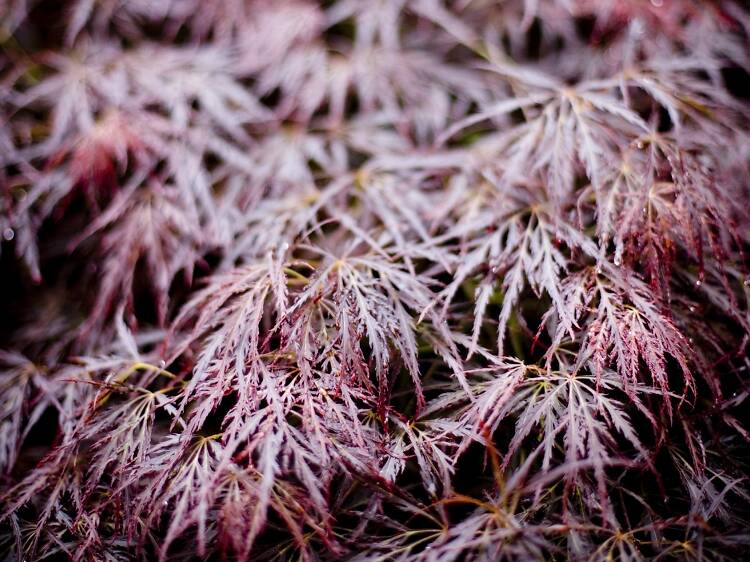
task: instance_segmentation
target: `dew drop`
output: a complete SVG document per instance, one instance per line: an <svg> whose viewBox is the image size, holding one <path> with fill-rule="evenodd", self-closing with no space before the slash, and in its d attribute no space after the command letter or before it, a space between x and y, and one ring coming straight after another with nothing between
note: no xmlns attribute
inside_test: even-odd
<svg viewBox="0 0 750 562"><path fill-rule="evenodd" d="M13 240L15 236L15 231L11 228L6 228L3 232L3 236L4 240L9 241Z"/></svg>
<svg viewBox="0 0 750 562"><path fill-rule="evenodd" d="M619 267L621 264L621 259L619 257L615 257L614 260L614 265Z"/></svg>
<svg viewBox="0 0 750 562"><path fill-rule="evenodd" d="M691 305L689 308L689 311L692 313L696 311L696 307Z"/></svg>
<svg viewBox="0 0 750 562"><path fill-rule="evenodd" d="M702 283L702 281L703 280L700 279L696 280L695 285L697 287L701 287Z"/></svg>
<svg viewBox="0 0 750 562"><path fill-rule="evenodd" d="M636 143L636 147L640 150L643 150L645 147L645 145L643 141L639 141Z"/></svg>
<svg viewBox="0 0 750 562"><path fill-rule="evenodd" d="M166 365L166 361L162 359L162 360L159 361L159 365L160 369L165 369Z"/></svg>
<svg viewBox="0 0 750 562"><path fill-rule="evenodd" d="M602 273L602 267L599 265L597 265L595 271L597 275L603 274Z"/></svg>

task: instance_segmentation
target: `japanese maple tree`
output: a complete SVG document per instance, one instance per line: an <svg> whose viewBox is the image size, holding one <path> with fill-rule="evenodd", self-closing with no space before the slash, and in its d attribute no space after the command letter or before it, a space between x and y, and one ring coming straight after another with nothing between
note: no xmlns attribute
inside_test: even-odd
<svg viewBox="0 0 750 562"><path fill-rule="evenodd" d="M0 0L0 283L0 549L6 561L249 560L464 561L741 560L750 546L750 376L750 74L750 9L736 0Z"/></svg>

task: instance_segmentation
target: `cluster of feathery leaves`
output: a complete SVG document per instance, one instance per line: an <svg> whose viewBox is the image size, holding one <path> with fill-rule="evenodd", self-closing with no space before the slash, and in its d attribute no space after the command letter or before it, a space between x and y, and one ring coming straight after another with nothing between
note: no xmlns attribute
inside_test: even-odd
<svg viewBox="0 0 750 562"><path fill-rule="evenodd" d="M750 431L740 412L748 407L747 338L750 333L750 284L744 252L750 241L750 108L740 89L750 63L750 15L739 1L656 0L268 0L2 0L0 108L0 226L4 283L20 287L3 297L9 324L0 361L0 549L12 560L251 559L300 560L734 560L748 546Z"/></svg>

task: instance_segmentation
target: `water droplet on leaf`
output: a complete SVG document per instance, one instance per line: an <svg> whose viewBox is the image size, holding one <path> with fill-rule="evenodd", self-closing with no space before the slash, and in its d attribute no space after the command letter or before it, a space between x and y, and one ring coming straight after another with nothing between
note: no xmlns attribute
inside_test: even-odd
<svg viewBox="0 0 750 562"><path fill-rule="evenodd" d="M3 236L4 240L9 241L13 240L15 236L15 231L11 228L6 228L3 232Z"/></svg>

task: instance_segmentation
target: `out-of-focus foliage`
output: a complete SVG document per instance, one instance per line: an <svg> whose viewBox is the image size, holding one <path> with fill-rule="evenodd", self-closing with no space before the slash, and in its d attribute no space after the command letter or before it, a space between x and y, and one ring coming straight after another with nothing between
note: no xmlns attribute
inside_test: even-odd
<svg viewBox="0 0 750 562"><path fill-rule="evenodd" d="M0 366L0 548L5 560L413 560L426 562L525 560L740 560L750 545L750 428L742 415L748 404L750 189L750 13L741 1L655 0L1 0L0 5L0 275L3 285Z"/></svg>

